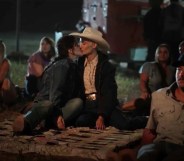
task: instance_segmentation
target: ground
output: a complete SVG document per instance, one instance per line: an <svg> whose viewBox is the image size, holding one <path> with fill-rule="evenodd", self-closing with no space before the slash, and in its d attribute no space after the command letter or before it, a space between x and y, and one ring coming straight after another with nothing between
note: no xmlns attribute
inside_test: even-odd
<svg viewBox="0 0 184 161"><path fill-rule="evenodd" d="M13 135L12 126L13 121L15 117L19 115L21 110L25 107L15 107L7 108L0 112L0 157L1 155L0 161L32 161L30 160L39 161L50 161L54 160L66 161L103 161L108 151L116 150L126 146L131 143L136 143L136 141L139 141L142 135L142 130L128 131L121 131L112 127L109 127L102 131L94 129L89 129L88 127L80 128L67 128L66 130L60 131L55 130L51 129L43 132L35 131L34 135L30 136L17 136Z"/></svg>

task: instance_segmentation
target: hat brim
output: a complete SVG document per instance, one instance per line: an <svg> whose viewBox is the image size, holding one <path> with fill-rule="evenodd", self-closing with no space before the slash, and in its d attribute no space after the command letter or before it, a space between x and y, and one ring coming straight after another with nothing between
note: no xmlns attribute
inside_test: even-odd
<svg viewBox="0 0 184 161"><path fill-rule="evenodd" d="M93 35L88 35L81 33L73 32L75 33L68 34L70 35L82 38L85 38L94 42L98 44L98 47L102 50L106 51L110 50L110 46L108 42L104 39L100 37L97 37Z"/></svg>

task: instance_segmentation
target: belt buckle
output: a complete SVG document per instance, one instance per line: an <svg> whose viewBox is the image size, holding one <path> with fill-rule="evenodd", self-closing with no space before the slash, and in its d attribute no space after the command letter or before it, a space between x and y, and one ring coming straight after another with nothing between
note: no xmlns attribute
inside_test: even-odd
<svg viewBox="0 0 184 161"><path fill-rule="evenodd" d="M92 101L96 100L96 94L91 94L87 96L86 99L90 101Z"/></svg>

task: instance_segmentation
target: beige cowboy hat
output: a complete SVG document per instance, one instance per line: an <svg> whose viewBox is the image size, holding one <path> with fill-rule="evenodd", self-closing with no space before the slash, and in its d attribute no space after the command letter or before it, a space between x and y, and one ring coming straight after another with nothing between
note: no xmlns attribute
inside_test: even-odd
<svg viewBox="0 0 184 161"><path fill-rule="evenodd" d="M98 44L98 46L101 50L108 51L110 48L110 46L108 42L102 37L102 33L99 31L95 29L90 27L86 27L83 31L84 32L80 33L75 32L68 35L71 35L79 37L88 39Z"/></svg>

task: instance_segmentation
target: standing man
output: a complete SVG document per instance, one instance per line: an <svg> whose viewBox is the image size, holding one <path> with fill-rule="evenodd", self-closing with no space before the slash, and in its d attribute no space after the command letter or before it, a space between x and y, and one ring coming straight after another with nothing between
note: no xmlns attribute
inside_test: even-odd
<svg viewBox="0 0 184 161"><path fill-rule="evenodd" d="M106 52L110 49L108 42L102 37L102 33L95 29L90 27L86 27L82 33L73 33L69 34L80 38L80 46L83 56L79 58L78 62L82 87L81 95L85 103L84 108L82 113L79 117L76 122L76 126L85 127L95 128L100 129L104 129L108 124L110 117L111 113L114 108L118 103L117 96L117 85L115 79L115 69L109 61L107 55L103 53Z"/></svg>
<svg viewBox="0 0 184 161"><path fill-rule="evenodd" d="M183 161L184 157L183 152L184 154L184 56L173 64L176 68L176 82L169 87L161 89L153 93L152 98L151 108L151 112L146 128L144 132L143 137L144 142L150 143L145 145L144 145L139 149L137 157L138 161Z"/></svg>
<svg viewBox="0 0 184 161"><path fill-rule="evenodd" d="M147 61L154 61L155 53L155 51L157 47L160 43L160 38L161 32L159 23L161 11L162 10L161 6L163 3L164 2L160 1L149 0L149 5L150 3L151 8L146 14L143 19L143 27L144 31L143 35L148 47L148 54L146 60Z"/></svg>
<svg viewBox="0 0 184 161"><path fill-rule="evenodd" d="M180 4L179 0L170 0L170 5L163 9L161 13L160 24L161 34L161 42L167 43L170 47L171 55L171 63L175 62L178 58L179 57L178 48L179 43L184 39L184 7Z"/></svg>

